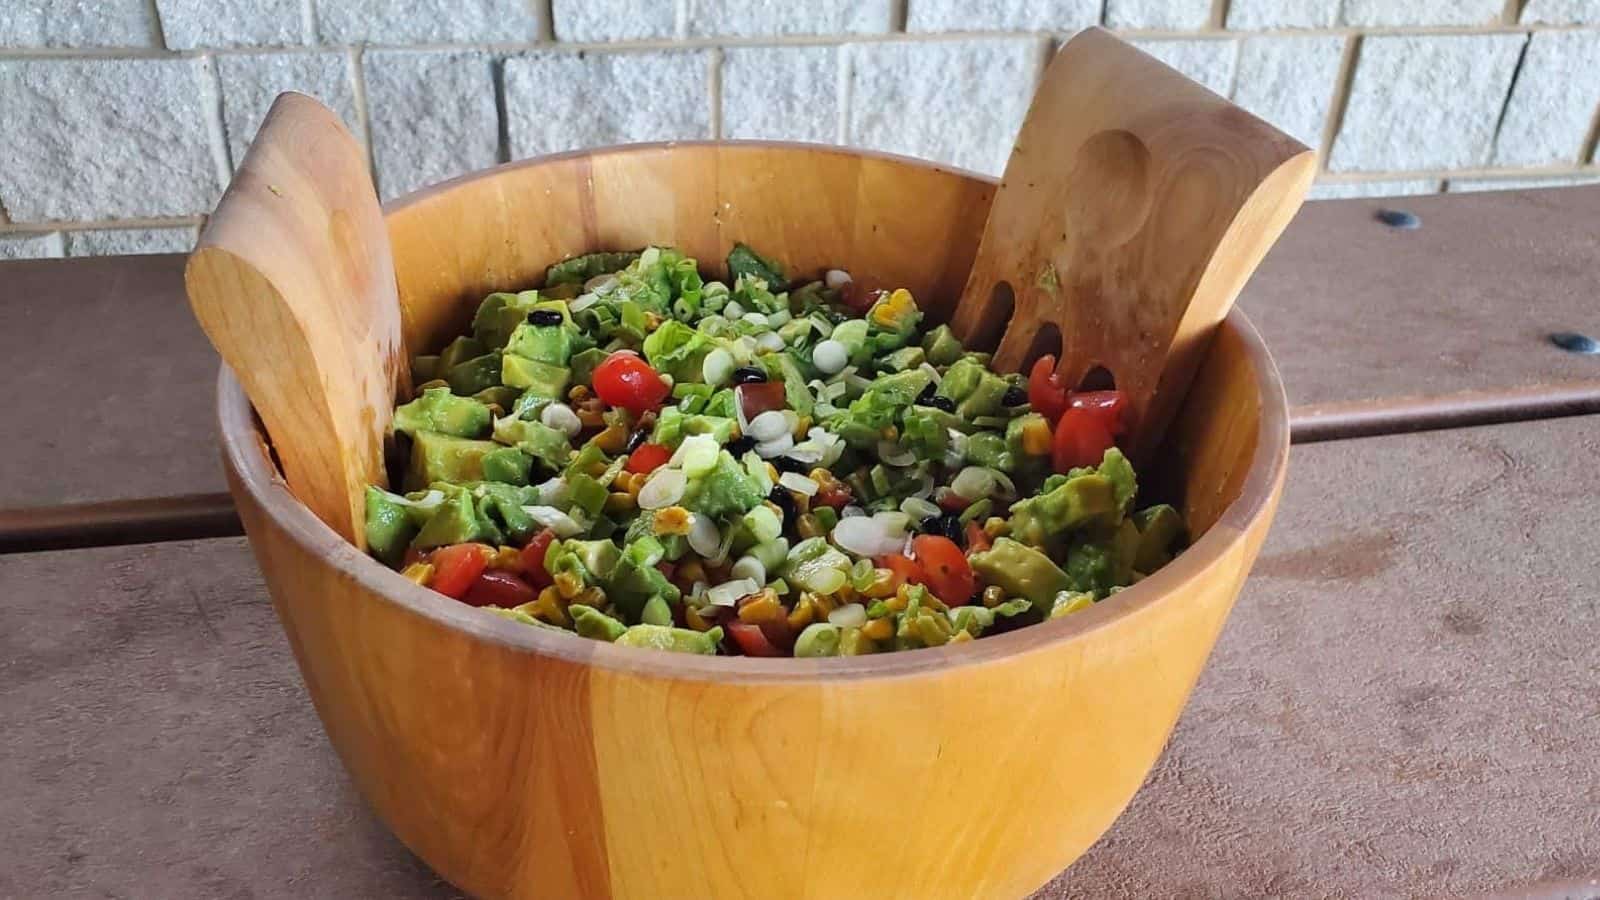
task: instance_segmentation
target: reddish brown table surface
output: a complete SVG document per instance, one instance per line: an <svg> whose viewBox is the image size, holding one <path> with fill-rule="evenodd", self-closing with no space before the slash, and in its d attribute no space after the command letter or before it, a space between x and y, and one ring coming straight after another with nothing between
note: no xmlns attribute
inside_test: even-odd
<svg viewBox="0 0 1600 900"><path fill-rule="evenodd" d="M1600 874L1600 689L1600 617L1595 588L1600 572L1590 500L1600 491L1600 416L1313 444L1295 451L1279 521L1162 760L1127 812L1083 859L1044 890L1040 897L1462 896ZM452 895L368 815L319 729L242 539L217 540L0 556L0 643L0 780L9 794L0 824L0 896L422 896Z"/></svg>

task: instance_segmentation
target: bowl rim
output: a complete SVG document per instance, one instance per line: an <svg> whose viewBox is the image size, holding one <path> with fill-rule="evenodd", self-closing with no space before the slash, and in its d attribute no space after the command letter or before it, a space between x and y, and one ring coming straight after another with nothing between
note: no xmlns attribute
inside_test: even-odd
<svg viewBox="0 0 1600 900"><path fill-rule="evenodd" d="M487 614L412 582L344 540L294 497L270 457L269 442L238 380L225 363L220 366L217 388L220 443L234 494L245 492L266 518L307 554L326 561L342 578L403 611L511 652L601 668L615 673L674 680L791 684L914 676L935 669L955 670L1048 651L1150 610L1164 601L1178 602L1184 585L1198 578L1250 538L1249 526L1269 511L1286 472L1289 438L1287 401L1279 373L1261 337L1242 310L1235 306L1219 327L1234 332L1254 367L1261 410L1255 453L1238 494L1204 536L1151 576L1080 613L963 644L863 656L803 659L706 656L622 647L539 628ZM884 160L996 185L994 178L908 157L830 145L764 141L704 141L636 144L582 150L502 164L417 190L384 205L385 217L456 187L512 170L577 157L709 147L752 146L812 153L821 151Z"/></svg>

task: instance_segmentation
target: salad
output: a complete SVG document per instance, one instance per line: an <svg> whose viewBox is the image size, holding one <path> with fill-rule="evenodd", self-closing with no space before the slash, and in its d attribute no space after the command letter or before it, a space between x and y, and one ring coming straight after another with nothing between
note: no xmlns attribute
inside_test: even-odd
<svg viewBox="0 0 1600 900"><path fill-rule="evenodd" d="M1116 391L1075 392L1056 380L1053 357L1040 358L1027 378L990 371L988 354L967 350L946 325L923 329L923 313L908 290L866 291L840 269L817 280L792 280L779 265L738 244L726 261L732 284L703 280L695 260L667 247L579 256L550 267L540 289L484 297L467 333L413 363L417 395L394 411L395 443L406 459L399 493L368 487L365 534L371 553L420 585L513 621L623 645L692 653L808 657L865 654L962 642L1085 609L1164 565L1184 541L1184 524L1170 504L1135 510L1137 475L1115 443L1125 399Z"/></svg>

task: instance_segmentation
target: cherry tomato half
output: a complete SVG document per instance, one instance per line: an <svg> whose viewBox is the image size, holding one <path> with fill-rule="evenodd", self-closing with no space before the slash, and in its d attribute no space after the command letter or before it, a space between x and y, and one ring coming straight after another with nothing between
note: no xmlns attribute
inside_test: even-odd
<svg viewBox="0 0 1600 900"><path fill-rule="evenodd" d="M524 569L524 576L536 590L553 584L553 579L544 566L547 550L556 537L554 531L547 528L537 533L520 553Z"/></svg>
<svg viewBox="0 0 1600 900"><path fill-rule="evenodd" d="M1068 390L1055 370L1057 360L1054 354L1048 354L1039 358L1032 367L1028 381L1028 399L1034 411L1041 414L1054 423L1068 405Z"/></svg>
<svg viewBox="0 0 1600 900"><path fill-rule="evenodd" d="M672 452L669 448L661 444L645 443L637 448L629 455L624 469L630 473L643 474L652 472L670 459Z"/></svg>
<svg viewBox="0 0 1600 900"><path fill-rule="evenodd" d="M611 354L595 368L592 379L595 393L608 405L627 409L636 415L658 408L671 390L652 367L635 353L622 349Z"/></svg>
<svg viewBox="0 0 1600 900"><path fill-rule="evenodd" d="M746 420L752 420L761 413L771 410L781 410L786 407L787 397L783 381L745 383L736 389L736 396L742 408Z"/></svg>
<svg viewBox="0 0 1600 900"><path fill-rule="evenodd" d="M430 586L436 591L460 600L484 570L493 551L488 546L478 543L463 543L442 547L434 552L431 559L435 572Z"/></svg>
<svg viewBox="0 0 1600 900"><path fill-rule="evenodd" d="M490 605L509 608L533 601L537 593L523 579L508 571L500 570L484 570L461 599L464 603L479 607Z"/></svg>
<svg viewBox="0 0 1600 900"><path fill-rule="evenodd" d="M982 552L992 548L993 542L990 537L976 521L969 520L965 527L965 535L966 549L968 553Z"/></svg>
<svg viewBox="0 0 1600 900"><path fill-rule="evenodd" d="M780 657L784 655L767 637L759 625L743 622L731 622L725 627L734 644L747 656L756 657Z"/></svg>
<svg viewBox="0 0 1600 900"><path fill-rule="evenodd" d="M1052 448L1053 466L1056 472L1064 474L1072 468L1097 465L1102 461L1105 451L1114 444L1112 432L1105 424L1101 413L1082 408L1071 408L1063 413L1056 427Z"/></svg>
<svg viewBox="0 0 1600 900"><path fill-rule="evenodd" d="M904 584L923 584L926 580L926 576L922 567L919 562L901 554L890 554L878 558L875 563L876 567L889 569L893 574L892 587L896 590Z"/></svg>
<svg viewBox="0 0 1600 900"><path fill-rule="evenodd" d="M926 577L926 586L947 605L953 607L967 604L976 586L976 578L961 548L948 538L936 535L919 535L913 539L913 550Z"/></svg>
<svg viewBox="0 0 1600 900"><path fill-rule="evenodd" d="M1101 417L1102 423L1113 435L1120 434L1123 430L1122 417L1127 403L1123 392L1116 390L1076 392L1069 395L1068 406L1073 409L1084 409Z"/></svg>

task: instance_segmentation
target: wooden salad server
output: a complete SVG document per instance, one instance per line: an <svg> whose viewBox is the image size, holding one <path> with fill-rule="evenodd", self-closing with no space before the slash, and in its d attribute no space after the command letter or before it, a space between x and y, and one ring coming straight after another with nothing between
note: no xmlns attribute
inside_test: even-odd
<svg viewBox="0 0 1600 900"><path fill-rule="evenodd" d="M997 346L995 366L1016 372L1045 353L1057 355L1057 373L1068 388L1112 382L1127 396L1127 436L1119 442L1138 462L1148 459L1181 401L1215 328L1226 316L1240 289L1298 209L1314 176L1315 152L1102 29L1092 28L1069 40L1049 65L1030 106L991 208L975 261L952 323L956 334L976 346Z"/></svg>
<svg viewBox="0 0 1600 900"><path fill-rule="evenodd" d="M401 316L386 227L363 149L328 108L303 94L279 95L189 259L185 279L190 303L205 333L241 382L267 430L292 492L338 534L364 549L364 491L367 484L387 484L382 453L395 395L409 378L401 341Z"/></svg>

